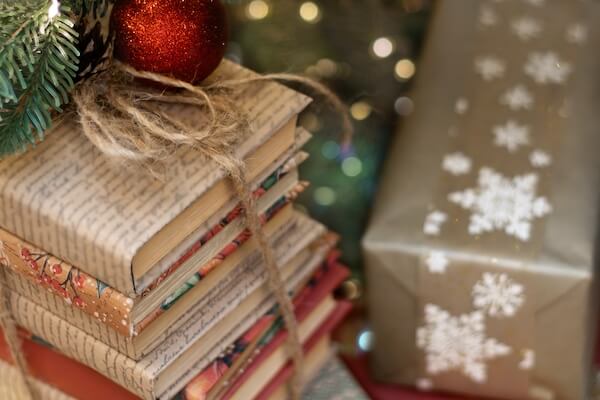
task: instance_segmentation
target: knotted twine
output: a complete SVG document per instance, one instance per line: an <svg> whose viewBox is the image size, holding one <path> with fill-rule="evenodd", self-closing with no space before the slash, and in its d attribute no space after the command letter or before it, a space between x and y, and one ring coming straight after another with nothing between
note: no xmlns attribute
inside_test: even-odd
<svg viewBox="0 0 600 400"><path fill-rule="evenodd" d="M262 228L262 223L251 188L245 174L245 163L234 155L235 147L252 133L249 120L232 101L232 90L261 81L278 81L299 83L325 98L343 119L343 145L350 142L353 129L345 107L339 98L324 85L311 79L293 74L270 74L248 78L223 80L203 86L197 86L160 74L138 70L114 60L111 68L80 84L73 93L73 99L83 133L102 153L115 160L143 164L152 173L158 176L157 169L182 146L189 146L208 159L214 161L225 171L244 210L245 225L257 242L266 269L268 286L273 292L288 333L287 347L294 365L294 373L290 387L290 398L299 399L303 385L302 375L304 360L302 345L292 302L286 291L285 283L269 242ZM178 118L156 106L160 104L184 104L198 107L209 114L207 123L199 127L185 125ZM14 319L8 315L0 321L12 354L26 382L26 363L21 352ZM157 83L170 90L160 89L151 85L140 83L139 79ZM37 398L33 386L27 385L31 399ZM9 304L4 304L3 310L9 310Z"/></svg>

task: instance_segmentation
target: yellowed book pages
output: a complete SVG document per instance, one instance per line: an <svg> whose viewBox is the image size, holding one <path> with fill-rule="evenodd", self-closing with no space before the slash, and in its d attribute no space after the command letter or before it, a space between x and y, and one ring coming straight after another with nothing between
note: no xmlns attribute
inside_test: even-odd
<svg viewBox="0 0 600 400"><path fill-rule="evenodd" d="M113 164L103 157L81 133L75 120L66 118L40 145L23 154L0 160L0 226L65 261L81 269L123 293L134 296L135 292L135 277L139 278L144 273L134 273L135 259L149 241L205 192L223 178L224 174L215 163L206 160L193 150L184 150L168 163L164 182L159 182L143 170L126 168ZM245 86L234 102L248 115L254 134L234 149L237 158L245 158L308 104L309 98L278 84L263 81ZM226 60L215 73L216 79L244 78L255 74ZM168 111L180 114L183 122L194 125L203 119L202 113L194 108L174 106ZM149 266L143 265L138 268L142 271Z"/></svg>

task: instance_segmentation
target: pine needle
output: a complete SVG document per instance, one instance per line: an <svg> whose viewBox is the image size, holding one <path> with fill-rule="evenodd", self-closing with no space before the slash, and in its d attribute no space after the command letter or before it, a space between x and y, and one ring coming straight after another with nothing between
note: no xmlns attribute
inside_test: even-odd
<svg viewBox="0 0 600 400"><path fill-rule="evenodd" d="M62 106L67 103L79 65L78 35L74 28L71 9L65 0L61 4L56 0L21 0L14 2L0 2L0 157L24 150L28 146L43 138L43 134L51 125L53 111L62 112Z"/></svg>

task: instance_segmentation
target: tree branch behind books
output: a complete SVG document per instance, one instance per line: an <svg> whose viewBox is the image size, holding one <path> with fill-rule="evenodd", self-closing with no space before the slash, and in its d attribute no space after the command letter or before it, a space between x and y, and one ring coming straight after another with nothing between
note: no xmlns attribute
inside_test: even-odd
<svg viewBox="0 0 600 400"><path fill-rule="evenodd" d="M27 144L35 142L51 124L51 115L53 111L61 111L63 105L68 102L69 93L73 87L79 63L79 52L77 48L78 34L70 17L82 6L82 1L33 0L1 2L0 5L0 92L0 156L22 150Z"/></svg>

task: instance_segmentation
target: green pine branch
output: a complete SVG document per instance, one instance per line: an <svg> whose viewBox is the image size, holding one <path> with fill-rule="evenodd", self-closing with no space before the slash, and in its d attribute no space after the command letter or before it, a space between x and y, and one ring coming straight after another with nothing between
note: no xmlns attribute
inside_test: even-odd
<svg viewBox="0 0 600 400"><path fill-rule="evenodd" d="M69 94L74 85L74 79L78 69L79 53L77 49L78 35L73 28L71 9L66 3L60 4L55 0L20 0L15 2L0 3L0 92L0 157L25 149L27 145L34 144L37 139L43 138L43 133L51 126L52 111L62 111L61 107L69 101Z"/></svg>

